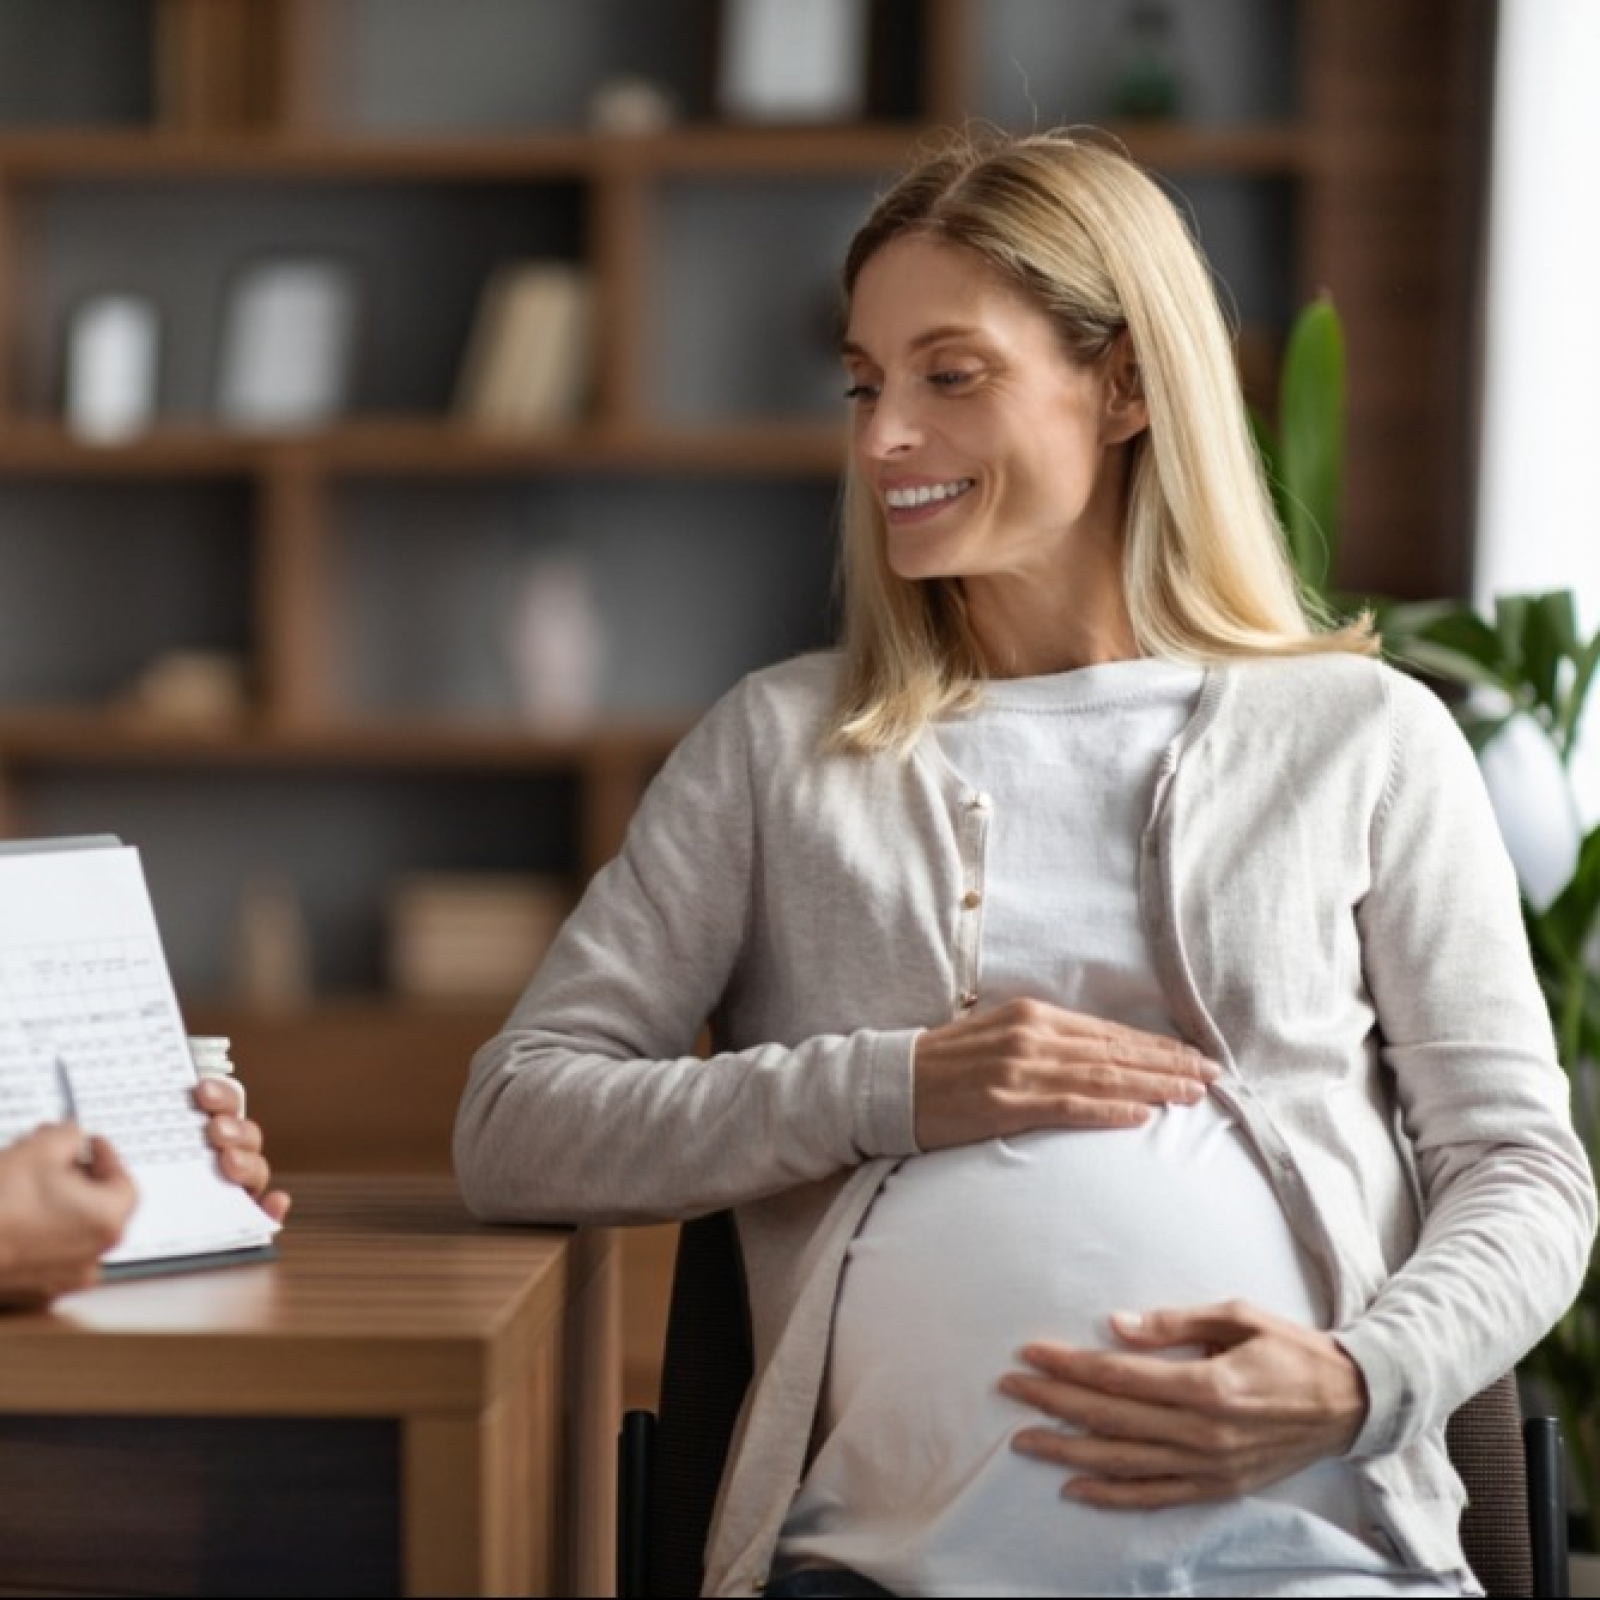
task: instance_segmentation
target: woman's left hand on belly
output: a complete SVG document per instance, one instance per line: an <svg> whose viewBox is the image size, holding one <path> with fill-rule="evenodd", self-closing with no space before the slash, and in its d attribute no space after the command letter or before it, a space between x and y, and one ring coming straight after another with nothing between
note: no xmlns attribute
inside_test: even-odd
<svg viewBox="0 0 1600 1600"><path fill-rule="evenodd" d="M1360 1370L1331 1336L1234 1300L1222 1305L1115 1316L1112 1323L1126 1350L1090 1350L1043 1342L1026 1345L1020 1356L1033 1370L1008 1373L1000 1381L1002 1391L1068 1427L1027 1426L1013 1438L1014 1449L1048 1464L1074 1469L1062 1492L1085 1503L1109 1509L1148 1509L1232 1498L1280 1480L1319 1460L1344 1454L1360 1430L1368 1404Z"/></svg>

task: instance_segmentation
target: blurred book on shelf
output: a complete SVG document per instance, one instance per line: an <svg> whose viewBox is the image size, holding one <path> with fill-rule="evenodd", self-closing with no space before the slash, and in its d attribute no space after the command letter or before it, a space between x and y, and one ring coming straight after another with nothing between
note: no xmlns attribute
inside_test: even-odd
<svg viewBox="0 0 1600 1600"><path fill-rule="evenodd" d="M415 873L399 879L391 893L389 907L389 980L395 993L408 997L453 1000L513 998L525 985L547 949L571 903L567 885L557 878L534 874Z"/></svg>
<svg viewBox="0 0 1600 1600"><path fill-rule="evenodd" d="M491 273L483 290L461 366L454 409L460 419L480 426L523 431L570 422L582 412L589 395L593 342L593 291L590 273L574 263L552 260L531 260L505 264Z"/></svg>

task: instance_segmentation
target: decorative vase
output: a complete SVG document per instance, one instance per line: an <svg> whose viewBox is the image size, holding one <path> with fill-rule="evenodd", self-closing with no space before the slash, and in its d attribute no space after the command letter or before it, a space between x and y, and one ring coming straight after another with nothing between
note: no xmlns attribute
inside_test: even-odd
<svg viewBox="0 0 1600 1600"><path fill-rule="evenodd" d="M1486 744L1478 760L1507 847L1529 900L1542 909L1569 882L1575 867L1583 831L1571 782L1549 737L1524 715L1513 716Z"/></svg>
<svg viewBox="0 0 1600 1600"><path fill-rule="evenodd" d="M603 628L588 572L576 558L549 555L530 563L512 597L507 645L515 703L526 720L542 728L565 728L587 723L599 707L605 648Z"/></svg>

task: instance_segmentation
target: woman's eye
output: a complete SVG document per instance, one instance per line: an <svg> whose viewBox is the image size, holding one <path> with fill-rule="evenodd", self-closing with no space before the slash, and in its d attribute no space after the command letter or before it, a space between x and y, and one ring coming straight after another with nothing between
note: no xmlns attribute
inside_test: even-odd
<svg viewBox="0 0 1600 1600"><path fill-rule="evenodd" d="M878 391L877 386L859 382L850 385L844 392L844 397L847 402L857 403L870 401L876 398Z"/></svg>
<svg viewBox="0 0 1600 1600"><path fill-rule="evenodd" d="M957 388L972 381L975 374L960 370L942 370L929 375L928 381L936 387L947 389Z"/></svg>

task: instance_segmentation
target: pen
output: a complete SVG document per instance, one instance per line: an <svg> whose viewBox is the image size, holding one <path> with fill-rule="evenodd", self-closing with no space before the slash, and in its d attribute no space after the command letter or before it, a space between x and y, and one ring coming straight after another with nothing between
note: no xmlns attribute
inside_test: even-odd
<svg viewBox="0 0 1600 1600"><path fill-rule="evenodd" d="M75 1090L63 1055L58 1050L54 1057L54 1068L64 1119L78 1124L81 1132L82 1127ZM84 1133L77 1158L81 1165L90 1166L92 1159L88 1135Z"/></svg>
<svg viewBox="0 0 1600 1600"><path fill-rule="evenodd" d="M77 1100L70 1076L63 1055L58 1051L54 1057L54 1066L64 1119L79 1122Z"/></svg>

